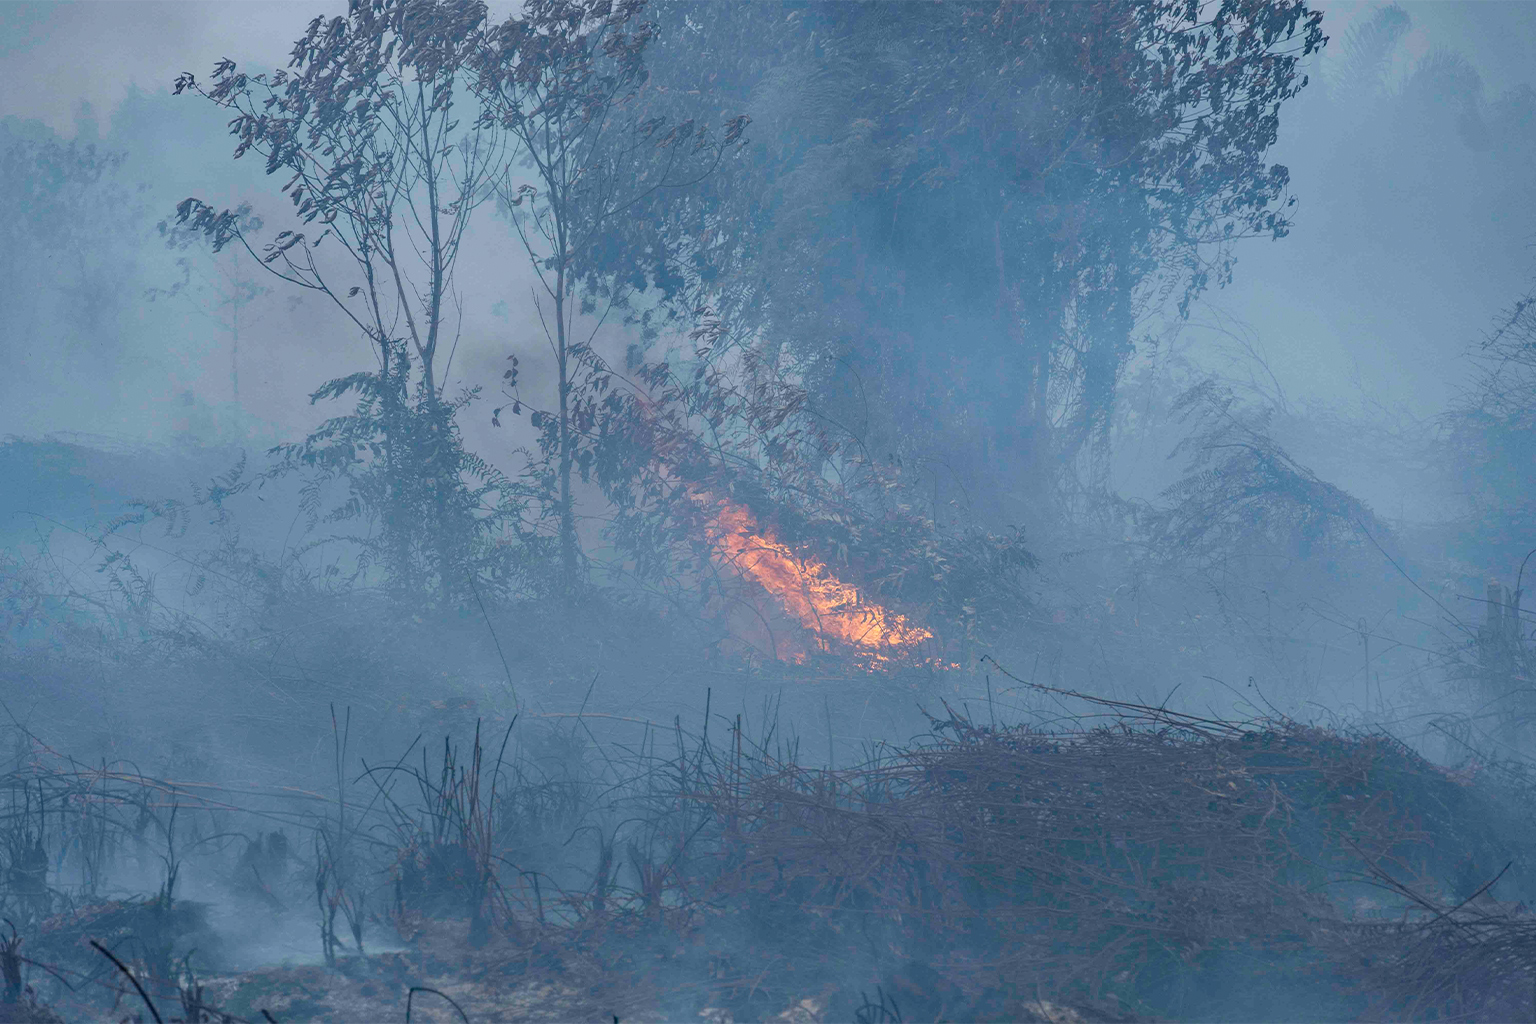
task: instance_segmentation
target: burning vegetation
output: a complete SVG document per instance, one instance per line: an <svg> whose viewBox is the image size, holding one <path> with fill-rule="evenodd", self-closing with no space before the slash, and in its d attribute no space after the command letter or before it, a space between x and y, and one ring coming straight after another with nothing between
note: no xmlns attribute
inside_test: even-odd
<svg viewBox="0 0 1536 1024"><path fill-rule="evenodd" d="M909 622L906 617L865 599L858 588L837 578L824 562L800 556L757 522L747 507L701 492L694 499L710 510L713 522L708 534L720 561L767 592L781 609L807 630L817 650L824 652L850 651L872 666L910 655L934 637L930 630ZM788 653L789 660L804 660L803 650Z"/></svg>

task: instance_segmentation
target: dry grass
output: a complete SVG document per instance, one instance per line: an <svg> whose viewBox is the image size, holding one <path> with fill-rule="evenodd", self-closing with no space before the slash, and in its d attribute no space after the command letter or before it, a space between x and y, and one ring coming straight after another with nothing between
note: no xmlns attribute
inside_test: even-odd
<svg viewBox="0 0 1536 1024"><path fill-rule="evenodd" d="M415 1019L449 1019L453 1000L476 1020L620 1014L623 1019L978 1020L1264 1019L1282 999L1289 1015L1318 1019L1509 1019L1530 1014L1536 989L1536 918L1489 895L1524 888L1536 876L1521 856L1531 787L1518 771L1451 776L1385 735L1341 733L1281 719L1236 724L1071 694L1093 713L1051 730L978 724L946 708L922 743L876 749L864 764L837 770L805 766L771 723L754 735L740 717L709 714L699 731L649 729L636 745L599 745L580 718L531 728L526 743L468 741L338 771L338 793L244 791L154 779L118 766L85 767L24 737L13 772L1 779L5 916L18 923L6 964L25 951L26 984L71 1018L137 1012L122 973L80 947L91 938L114 950L155 1002L190 1019L336 1019L401 1011L411 997ZM232 887L260 880L264 898L281 904L314 878L329 964L196 977L186 951L201 927L197 905L175 896L176 872L189 861L224 867ZM161 891L145 897L108 896L106 880L128 863L161 865ZM327 914L328 898L406 952L363 951ZM270 877L274 830L327 837L322 843L291 842L287 884ZM1513 851L1497 886L1457 890L1503 850ZM6 998L25 1003L19 973Z"/></svg>

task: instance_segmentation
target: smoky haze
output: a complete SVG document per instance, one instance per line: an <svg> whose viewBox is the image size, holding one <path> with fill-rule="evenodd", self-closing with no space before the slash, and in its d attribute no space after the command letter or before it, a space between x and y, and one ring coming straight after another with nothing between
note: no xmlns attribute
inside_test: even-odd
<svg viewBox="0 0 1536 1024"><path fill-rule="evenodd" d="M400 1012L470 1019L1258 1019L1282 1003L1302 1019L1522 1016L1530 1012L1532 636L1521 596L1535 538L1536 12L1528 3L810 3L806 2L126 2L0 4L0 693L8 723L0 854L0 1017L92 1020L124 998L190 1019L357 1019Z"/></svg>

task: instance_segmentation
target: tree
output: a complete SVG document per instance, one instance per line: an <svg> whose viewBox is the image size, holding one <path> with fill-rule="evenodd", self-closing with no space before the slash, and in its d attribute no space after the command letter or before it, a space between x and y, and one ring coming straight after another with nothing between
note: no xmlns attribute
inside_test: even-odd
<svg viewBox="0 0 1536 1024"><path fill-rule="evenodd" d="M1486 597L1479 608L1482 626L1459 622L1463 636L1442 647L1443 667L1450 677L1468 683L1480 709L1469 725L1492 721L1494 743L1516 749L1536 720L1536 692L1530 685L1536 670L1536 636L1530 628L1529 609L1521 610L1536 559L1536 491L1530 467L1536 462L1536 285L1532 287L1498 314L1482 337L1467 352L1475 374L1441 422L1444 430L1435 454L1440 465L1448 468L1462 505L1453 521L1451 551L1482 572L1487 582Z"/></svg>
<svg viewBox="0 0 1536 1024"><path fill-rule="evenodd" d="M1400 5L1390 4L1376 10L1371 17L1352 28L1344 38L1340 56L1340 67L1337 73L1330 76L1330 92L1357 99L1373 99L1385 89L1389 64L1399 43L1412 27L1411 17Z"/></svg>
<svg viewBox="0 0 1536 1024"><path fill-rule="evenodd" d="M462 476L470 474L508 496L485 464L467 458L457 438L453 413L474 394L450 401L444 393L454 349L454 274L466 230L506 152L493 126L462 119L456 104L483 26L484 6L471 0L353 0L345 17L315 18L292 50L288 71L251 75L222 60L207 87L186 72L175 81L175 92L193 92L232 112L229 131L237 140L236 159L253 150L265 158L267 174L281 174L298 223L261 243L237 211L221 210L192 197L178 205L178 224L207 234L216 249L235 243L277 278L328 300L371 343L379 368L331 382L313 394L316 401L356 394L362 399L356 421L332 420L305 444L284 449L286 456L357 481L358 464L383 486L356 492L337 514L374 513L382 523L391 574L410 590L434 585L445 602L461 587L468 545L480 528Z"/></svg>
<svg viewBox="0 0 1536 1024"><path fill-rule="evenodd" d="M533 180L520 179L509 165L493 184L540 282L535 299L556 366L556 408L532 413L552 472L563 583L568 594L576 590L581 569L572 474L589 478L603 409L617 411L612 372L590 347L594 330L584 341L577 338L575 317L607 306L596 321L600 327L613 303L646 286L645 268L663 264L652 247L645 265L632 263L646 251L614 246L614 222L649 201L660 201L708 176L745 128L745 118L731 118L718 140L696 120L636 115L636 100L649 75L643 57L655 28L639 18L645 5L639 0L531 0L521 12L490 31L477 59L476 91L485 110L479 123L498 128L517 141L521 163ZM512 409L521 411L514 384ZM505 375L515 383L516 366Z"/></svg>
<svg viewBox="0 0 1536 1024"><path fill-rule="evenodd" d="M1536 542L1536 487L1532 486L1531 466L1536 459L1536 291L1534 287L1496 317L1489 331L1469 352L1477 374L1447 417L1445 465L1455 467L1467 506L1462 541L1469 549L1464 553L1478 563L1515 565Z"/></svg>
<svg viewBox="0 0 1536 1024"><path fill-rule="evenodd" d="M751 347L766 365L803 386L805 413L854 450L943 470L996 523L1037 515L1059 465L1101 441L1139 321L1168 301L1182 314L1203 290L1230 278L1237 238L1286 235L1288 171L1265 162L1283 107L1306 83L1299 61L1324 43L1319 14L1297 0L1160 3L751 4L719 8L679 2L658 7L665 47L653 88L664 98L697 91L731 103L748 96L756 143L708 189L659 214L685 253L665 282L678 318L708 306L718 322L717 347Z"/></svg>
<svg viewBox="0 0 1536 1024"><path fill-rule="evenodd" d="M145 296L151 301L171 297L201 295L201 299L193 299L200 313L228 335L230 346L230 379L232 399L237 408L240 404L239 370L241 330L254 322L246 307L271 293L272 289L261 283L260 270L255 268L237 252L223 258L214 253L212 271L196 271L192 258L186 255L178 256L176 262L182 276L168 288L150 288ZM158 228L169 249L185 252L194 241L204 241L202 233L176 228L161 220ZM236 229L247 235L261 230L262 222L246 203L234 211Z"/></svg>
<svg viewBox="0 0 1536 1024"><path fill-rule="evenodd" d="M119 317L137 269L132 250L144 211L140 197L120 180L125 155L86 140L92 132L65 144L47 129L8 118L0 122L0 179L7 183L0 197L0 299L7 309L6 324L18 352L53 335L52 355L89 359L89 371L73 366L67 376L119 377L123 352L117 344ZM31 360L34 373L42 360Z"/></svg>

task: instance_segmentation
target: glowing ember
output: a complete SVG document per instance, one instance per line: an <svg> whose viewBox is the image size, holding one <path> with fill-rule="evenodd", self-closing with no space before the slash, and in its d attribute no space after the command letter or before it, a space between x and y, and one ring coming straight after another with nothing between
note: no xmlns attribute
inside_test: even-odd
<svg viewBox="0 0 1536 1024"><path fill-rule="evenodd" d="M697 494L694 499L714 506L717 524L709 535L723 558L774 596L786 611L824 644L829 638L853 646L883 662L889 654L900 653L932 638L931 632L878 605L861 601L858 589L835 578L824 563L801 558L760 527L748 510L725 500Z"/></svg>

